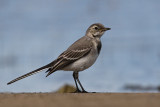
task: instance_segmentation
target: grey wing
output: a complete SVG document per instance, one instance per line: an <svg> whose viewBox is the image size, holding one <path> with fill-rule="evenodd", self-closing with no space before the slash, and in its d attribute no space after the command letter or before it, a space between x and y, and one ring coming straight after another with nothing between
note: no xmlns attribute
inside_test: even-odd
<svg viewBox="0 0 160 107"><path fill-rule="evenodd" d="M88 45L90 46L85 47L87 46L83 47L80 48L79 46L77 49L70 49L64 52L59 56L57 60L58 60L54 67L51 69L49 71L46 77L53 73L54 71L59 70L70 64L79 59L83 57L89 53L91 51L92 45Z"/></svg>

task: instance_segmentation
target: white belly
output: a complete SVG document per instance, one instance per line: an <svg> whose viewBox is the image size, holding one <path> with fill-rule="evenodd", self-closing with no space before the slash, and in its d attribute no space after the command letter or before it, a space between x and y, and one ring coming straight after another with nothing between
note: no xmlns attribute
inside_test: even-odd
<svg viewBox="0 0 160 107"><path fill-rule="evenodd" d="M94 51L96 50L92 51L89 53L90 54L74 62L68 66L63 69L65 71L82 71L88 68L93 65L96 60L98 56L98 53L96 52Z"/></svg>

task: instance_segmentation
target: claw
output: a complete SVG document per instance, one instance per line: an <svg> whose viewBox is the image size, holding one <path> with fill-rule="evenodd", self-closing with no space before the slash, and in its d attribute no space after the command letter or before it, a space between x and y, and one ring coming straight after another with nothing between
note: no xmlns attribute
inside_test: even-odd
<svg viewBox="0 0 160 107"><path fill-rule="evenodd" d="M84 90L80 92L83 93L90 93Z"/></svg>
<svg viewBox="0 0 160 107"><path fill-rule="evenodd" d="M77 88L75 92L72 93L81 93L83 92L78 89Z"/></svg>

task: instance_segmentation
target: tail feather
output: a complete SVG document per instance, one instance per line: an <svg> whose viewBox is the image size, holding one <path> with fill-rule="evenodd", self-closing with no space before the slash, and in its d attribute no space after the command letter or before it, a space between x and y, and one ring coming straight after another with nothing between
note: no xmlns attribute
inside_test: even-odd
<svg viewBox="0 0 160 107"><path fill-rule="evenodd" d="M35 70L21 76L7 83L7 85L8 85L20 80L32 75L40 72L45 69L49 68L54 65L54 63L57 61L54 61L49 64Z"/></svg>
<svg viewBox="0 0 160 107"><path fill-rule="evenodd" d="M7 85L8 85L20 80L32 75L37 73L41 71L33 71L31 72L30 72L19 77L7 83Z"/></svg>
<svg viewBox="0 0 160 107"><path fill-rule="evenodd" d="M51 69L50 67L45 73L49 72Z"/></svg>
<svg viewBox="0 0 160 107"><path fill-rule="evenodd" d="M57 70L57 69L61 64L60 63L64 60L62 59L61 59L56 62L58 63L55 63L53 68L49 68L46 72L47 74L47 72L49 73L45 76L47 77L51 74Z"/></svg>

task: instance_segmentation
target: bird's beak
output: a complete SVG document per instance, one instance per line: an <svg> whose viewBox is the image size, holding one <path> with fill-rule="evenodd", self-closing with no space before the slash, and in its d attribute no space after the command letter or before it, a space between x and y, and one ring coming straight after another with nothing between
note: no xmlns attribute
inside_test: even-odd
<svg viewBox="0 0 160 107"><path fill-rule="evenodd" d="M105 28L101 29L101 31L104 31L111 30L111 28Z"/></svg>
<svg viewBox="0 0 160 107"><path fill-rule="evenodd" d="M104 28L103 31L111 30L111 28Z"/></svg>

